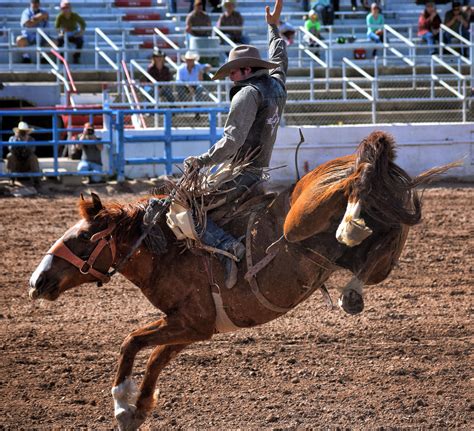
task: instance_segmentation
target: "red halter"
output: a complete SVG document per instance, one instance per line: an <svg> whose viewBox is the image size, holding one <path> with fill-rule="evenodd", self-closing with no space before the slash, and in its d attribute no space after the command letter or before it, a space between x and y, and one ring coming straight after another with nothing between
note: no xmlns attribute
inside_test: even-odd
<svg viewBox="0 0 474 431"><path fill-rule="evenodd" d="M93 268L94 263L99 256L105 246L109 246L112 257L112 265L115 259L116 249L115 242L111 234L115 228L115 224L112 224L111 226L93 235L89 241L94 242L99 241L87 260L83 260L76 255L67 247L62 238L48 250L47 254L53 255L65 260L75 266L83 274L90 274L96 278L102 283L107 283L110 279L110 275L107 273L102 273Z"/></svg>

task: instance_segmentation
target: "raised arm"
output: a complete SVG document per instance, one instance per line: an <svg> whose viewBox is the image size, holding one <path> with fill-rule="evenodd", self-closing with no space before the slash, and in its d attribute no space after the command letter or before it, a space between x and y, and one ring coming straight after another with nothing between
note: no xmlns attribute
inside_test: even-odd
<svg viewBox="0 0 474 431"><path fill-rule="evenodd" d="M278 76L285 83L288 67L287 44L281 37L279 33L278 26L280 21L280 17L283 6L283 0L276 0L272 13L270 10L270 6L265 7L266 14L265 18L269 28L269 60L279 64L280 66L270 72L272 76Z"/></svg>

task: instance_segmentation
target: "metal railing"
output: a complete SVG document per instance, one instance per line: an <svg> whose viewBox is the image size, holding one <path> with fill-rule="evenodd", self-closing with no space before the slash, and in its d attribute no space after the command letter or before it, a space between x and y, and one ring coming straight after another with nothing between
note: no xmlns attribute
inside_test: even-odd
<svg viewBox="0 0 474 431"><path fill-rule="evenodd" d="M343 69L343 98L347 101L347 84L354 89L371 103L372 109L372 121L375 125L376 121L376 100L378 95L377 90L377 80L347 58L343 58L342 71ZM371 87L372 95L363 89L350 78L347 75L347 66L348 66L355 71L361 75L364 79L368 81Z"/></svg>
<svg viewBox="0 0 474 431"><path fill-rule="evenodd" d="M435 100L435 82L439 82L444 88L456 96L460 100L462 101L463 107L462 111L463 115L463 122L466 122L467 110L466 83L466 77L461 74L449 65L444 61L435 55L431 56L431 78L432 76L431 85L431 98ZM435 63L441 66L456 78L457 84L457 89L453 88L447 81L440 76L435 73Z"/></svg>
<svg viewBox="0 0 474 431"><path fill-rule="evenodd" d="M67 175L83 176L96 175L113 175L116 170L114 166L114 150L113 129L105 130L99 143L104 145L109 165L107 169L99 170L91 170L76 172L67 172L61 168L60 154L60 149L66 145L74 145L79 143L79 141L67 138L73 133L82 131L82 128L74 128L71 126L61 127L60 117L75 117L73 116L89 117L89 122L93 123L94 116L102 116L105 122L111 123L114 113L113 111L103 110L77 110L65 109L63 110L0 110L0 120L9 117L24 119L28 119L28 124L35 124L30 118L38 117L51 116L51 128L47 128L35 129L34 134L44 136L51 136L51 138L40 139L32 141L3 142L3 135L12 134L8 131L0 131L0 155L3 154L3 146L52 147L53 155L53 168L40 172L0 172L0 178L48 177L57 177ZM91 140L80 141L81 145L96 145L99 141Z"/></svg>

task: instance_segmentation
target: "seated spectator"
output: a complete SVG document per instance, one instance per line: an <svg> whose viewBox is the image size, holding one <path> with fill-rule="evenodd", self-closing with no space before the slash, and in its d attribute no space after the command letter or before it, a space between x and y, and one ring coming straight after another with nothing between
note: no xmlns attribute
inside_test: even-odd
<svg viewBox="0 0 474 431"><path fill-rule="evenodd" d="M38 159L35 153L35 146L8 146L9 152L7 155L7 161L6 168L8 172L22 173L27 172L40 172ZM10 137L8 142L30 142L35 140L30 135L33 130L26 122L20 121L17 127L13 128L14 136ZM38 183L39 178L35 178L33 182ZM14 178L12 182L14 183Z"/></svg>
<svg viewBox="0 0 474 431"><path fill-rule="evenodd" d="M103 148L103 144L78 144L78 146L82 151L81 159L77 167L77 172L86 171L102 171L101 152ZM85 123L84 128L82 133L78 135L78 140L83 141L87 140L92 141L101 141L95 134L94 126L90 123ZM99 175L93 175L88 178L90 184L103 182L103 178Z"/></svg>
<svg viewBox="0 0 474 431"><path fill-rule="evenodd" d="M202 0L196 0L194 3L194 8L192 12L187 15L186 20L186 26L185 31L189 34L196 37L207 37L211 36L211 29L204 30L204 29L199 30L195 27L211 27L211 20L208 14L204 12L203 7Z"/></svg>
<svg viewBox="0 0 474 431"><path fill-rule="evenodd" d="M466 38L469 38L469 15L462 11L460 2L452 2L452 9L446 12L445 17L444 24L452 30L457 33ZM453 40L457 43L455 38L449 33L446 30L443 34L444 42L449 45ZM467 56L467 48L462 50L462 54Z"/></svg>
<svg viewBox="0 0 474 431"><path fill-rule="evenodd" d="M435 41L438 42L439 40L439 31L441 23L441 19L438 14L434 2L430 1L426 3L424 11L420 15L418 21L418 36L422 38L423 41L425 41L430 49L430 55L435 53L434 47Z"/></svg>
<svg viewBox="0 0 474 431"><path fill-rule="evenodd" d="M171 81L172 79L172 75L169 69L165 64L165 55L162 51L157 48L156 47L153 51L151 62L147 70L147 71L156 81L160 82ZM158 86L159 96L163 99L171 103L175 101L172 90L171 86ZM154 88L150 87L149 91L152 95L154 92Z"/></svg>
<svg viewBox="0 0 474 431"><path fill-rule="evenodd" d="M317 38L321 38L320 31L321 27L321 23L320 23L318 14L314 10L310 10L308 14L308 19L305 20L304 26L306 30ZM306 36L304 39L310 47L318 46L316 42L312 39Z"/></svg>
<svg viewBox="0 0 474 431"><path fill-rule="evenodd" d="M216 26L220 29L234 42L238 44L249 44L249 39L243 35L242 28L244 24L244 20L242 16L235 8L236 0L223 0L222 5L224 11L219 18L217 22ZM226 29L226 27L241 27L241 29Z"/></svg>
<svg viewBox="0 0 474 431"><path fill-rule="evenodd" d="M36 44L36 28L47 28L49 16L48 12L40 7L40 0L30 0L30 7L26 9L22 12L20 23L22 28L21 35L17 37L16 42L18 47L22 48ZM29 53L22 53L22 63L31 63L31 58Z"/></svg>
<svg viewBox="0 0 474 431"><path fill-rule="evenodd" d="M202 85L196 85L195 82L203 80L203 71L207 66L198 63L199 55L189 50L182 58L184 62L178 69L176 78L176 82L180 83L193 82L195 84L181 85L177 86L178 98L183 101L186 100L190 101L194 99L197 101L201 101L205 99L204 94L204 89Z"/></svg>
<svg viewBox="0 0 474 431"><path fill-rule="evenodd" d="M322 21L323 25L333 25L334 21L334 9L332 5L330 0L317 0L313 5L312 9L317 12Z"/></svg>
<svg viewBox="0 0 474 431"><path fill-rule="evenodd" d="M366 19L367 27L367 33L368 39L376 43L383 43L383 37L384 17L380 12L380 8L376 3L372 3L371 8L371 12L367 15ZM376 57L376 51L374 48L373 52L373 56Z"/></svg>
<svg viewBox="0 0 474 431"><path fill-rule="evenodd" d="M362 8L368 11L370 10L370 6L368 2L368 0L360 0L360 1ZM351 0L351 6L353 11L356 11L357 9L357 0Z"/></svg>
<svg viewBox="0 0 474 431"><path fill-rule="evenodd" d="M83 36L86 26L84 19L79 14L72 12L72 8L69 0L61 0L60 7L61 11L56 18L55 25L56 29L59 31L58 44L59 47L63 47L65 34L67 35L69 43L73 43L78 51L82 48L84 40ZM81 53L77 51L73 55L73 64L79 64Z"/></svg>
<svg viewBox="0 0 474 431"><path fill-rule="evenodd" d="M286 22L280 21L280 25L279 25L278 29L283 39L286 43L288 46L293 44L294 42L294 38L296 31L295 27L290 23L287 20Z"/></svg>
<svg viewBox="0 0 474 431"><path fill-rule="evenodd" d="M211 3L212 8L211 12L214 13L218 13L222 12L221 3L220 5L220 0L209 0L210 5ZM189 11L192 12L194 8L195 1L191 0L190 2L190 6ZM206 0L202 0L203 10L206 10Z"/></svg>

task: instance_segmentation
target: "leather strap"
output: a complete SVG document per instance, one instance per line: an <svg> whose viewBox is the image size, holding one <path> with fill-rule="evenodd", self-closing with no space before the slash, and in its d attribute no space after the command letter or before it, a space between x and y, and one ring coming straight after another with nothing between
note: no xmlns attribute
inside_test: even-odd
<svg viewBox="0 0 474 431"><path fill-rule="evenodd" d="M65 244L63 238L59 240L48 250L47 254L51 254L67 261L77 268L83 274L89 274L93 276L103 283L110 281L110 275L106 273L104 274L93 268L93 266L96 260L100 255L105 246L109 246L112 257L112 263L115 259L116 249L115 242L110 235L115 228L115 224L112 224L111 226L95 234L91 238L90 242L98 242L87 260L83 260L73 253ZM105 238L110 237L109 240Z"/></svg>
<svg viewBox="0 0 474 431"><path fill-rule="evenodd" d="M247 271L245 278L249 284L253 293L262 306L270 310L279 313L285 313L292 309L292 308L278 306L270 302L260 291L256 278L256 274L270 262L278 253L278 251L271 253L264 258L254 267L252 261L252 228L254 224L256 213L252 213L248 222L246 236L246 253Z"/></svg>

